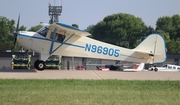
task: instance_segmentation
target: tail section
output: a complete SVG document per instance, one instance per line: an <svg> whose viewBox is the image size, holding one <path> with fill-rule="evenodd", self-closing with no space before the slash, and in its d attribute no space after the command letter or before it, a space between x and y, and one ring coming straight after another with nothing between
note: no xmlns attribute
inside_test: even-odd
<svg viewBox="0 0 180 105"><path fill-rule="evenodd" d="M149 56L151 60L150 59L147 63L153 64L151 63L157 63L164 62L166 59L166 50L165 41L163 37L161 35L157 34L152 34L150 35L142 42L134 49L133 49L136 53L141 54L149 54Z"/></svg>
<svg viewBox="0 0 180 105"><path fill-rule="evenodd" d="M142 71L144 69L144 65L146 64L142 63L138 63L140 64L136 64L135 68L131 69L123 69L123 71Z"/></svg>
<svg viewBox="0 0 180 105"><path fill-rule="evenodd" d="M139 63L141 64L136 64L135 71L142 71L144 69L144 65L146 64L143 63Z"/></svg>

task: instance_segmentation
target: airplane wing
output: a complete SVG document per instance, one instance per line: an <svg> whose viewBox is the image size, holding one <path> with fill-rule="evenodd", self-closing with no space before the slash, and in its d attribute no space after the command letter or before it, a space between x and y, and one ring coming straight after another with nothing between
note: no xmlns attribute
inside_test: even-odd
<svg viewBox="0 0 180 105"><path fill-rule="evenodd" d="M71 34L69 35L73 34L79 36L87 36L91 35L91 34L85 31L81 30L78 28L62 23L58 22L57 23L52 25L53 26L58 27L57 32L66 32L66 34Z"/></svg>

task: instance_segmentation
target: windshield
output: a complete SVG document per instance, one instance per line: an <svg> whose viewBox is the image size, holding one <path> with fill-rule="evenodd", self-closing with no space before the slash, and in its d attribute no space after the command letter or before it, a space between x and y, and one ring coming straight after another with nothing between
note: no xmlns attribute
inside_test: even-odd
<svg viewBox="0 0 180 105"><path fill-rule="evenodd" d="M43 36L46 37L48 32L48 28L44 27L42 28L36 32Z"/></svg>

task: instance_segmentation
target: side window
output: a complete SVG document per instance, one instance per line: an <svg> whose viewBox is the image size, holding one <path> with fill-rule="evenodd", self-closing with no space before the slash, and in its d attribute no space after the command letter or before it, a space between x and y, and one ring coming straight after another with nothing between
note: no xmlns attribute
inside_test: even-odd
<svg viewBox="0 0 180 105"><path fill-rule="evenodd" d="M168 69L172 69L172 66L168 66Z"/></svg>
<svg viewBox="0 0 180 105"><path fill-rule="evenodd" d="M56 33L56 40L60 42L63 42L65 38L65 35L60 34Z"/></svg>
<svg viewBox="0 0 180 105"><path fill-rule="evenodd" d="M56 33L55 38L56 41L63 42L66 36L61 34ZM53 39L53 31L50 36L50 39Z"/></svg>
<svg viewBox="0 0 180 105"><path fill-rule="evenodd" d="M167 65L162 66L165 67L167 68Z"/></svg>

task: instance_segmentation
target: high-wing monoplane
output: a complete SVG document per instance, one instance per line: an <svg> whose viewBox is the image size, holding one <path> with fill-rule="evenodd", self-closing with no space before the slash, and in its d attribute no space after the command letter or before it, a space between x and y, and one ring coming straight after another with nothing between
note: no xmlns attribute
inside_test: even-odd
<svg viewBox="0 0 180 105"><path fill-rule="evenodd" d="M88 37L86 36L92 35L89 33L69 25L58 22L53 24L49 25L48 24L44 25L41 29L36 32L20 31L17 33L16 38L18 42L19 45L26 49L34 51L40 54L40 58L36 60L34 64L34 67L39 70L44 70L45 66L45 62L48 58L48 57L52 55L71 56L75 57L96 58L101 59L118 60L134 62L148 63L150 64L164 62L166 59L166 55L165 42L162 36L158 34L152 34L150 35L134 49L129 49L102 42Z"/></svg>
<svg viewBox="0 0 180 105"><path fill-rule="evenodd" d="M178 65L168 64L166 64L160 67L150 67L149 70L152 71L157 71L155 72L160 71L174 71L179 72L180 70L180 66Z"/></svg>

